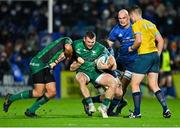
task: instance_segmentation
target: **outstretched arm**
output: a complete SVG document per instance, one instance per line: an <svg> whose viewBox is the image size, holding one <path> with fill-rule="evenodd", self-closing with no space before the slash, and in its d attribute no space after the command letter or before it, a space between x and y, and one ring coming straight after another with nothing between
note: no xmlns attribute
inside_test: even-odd
<svg viewBox="0 0 180 128"><path fill-rule="evenodd" d="M50 68L53 69L57 64L67 58L65 56L63 51L59 56L58 59L55 60L55 61L50 64Z"/></svg>
<svg viewBox="0 0 180 128"><path fill-rule="evenodd" d="M75 71L82 65L76 61L72 61L74 62L70 65L70 71Z"/></svg>
<svg viewBox="0 0 180 128"><path fill-rule="evenodd" d="M73 49L71 44L65 44L64 49L65 47L64 52L62 52L56 60L50 64L50 68L52 69L60 62L66 59L70 59L71 58L73 53Z"/></svg>
<svg viewBox="0 0 180 128"><path fill-rule="evenodd" d="M70 65L70 71L75 71L84 63L84 59L83 59L80 57L78 57L76 61L72 61L74 62Z"/></svg>

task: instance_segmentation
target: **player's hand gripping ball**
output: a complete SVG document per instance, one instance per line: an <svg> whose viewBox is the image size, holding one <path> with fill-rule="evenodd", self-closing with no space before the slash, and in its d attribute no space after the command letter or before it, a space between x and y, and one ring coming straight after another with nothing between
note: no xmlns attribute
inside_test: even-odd
<svg viewBox="0 0 180 128"><path fill-rule="evenodd" d="M96 58L95 64L96 63L98 69L103 69L103 64L108 64L109 63L108 59L109 61L109 56L107 55L102 55L104 56L100 56L97 60Z"/></svg>

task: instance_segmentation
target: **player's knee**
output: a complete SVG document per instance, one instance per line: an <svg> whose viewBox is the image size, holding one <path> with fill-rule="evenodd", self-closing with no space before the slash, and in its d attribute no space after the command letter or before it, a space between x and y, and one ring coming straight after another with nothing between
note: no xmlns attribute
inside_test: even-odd
<svg viewBox="0 0 180 128"><path fill-rule="evenodd" d="M84 88L86 88L86 84L84 83L80 83L79 85L81 89Z"/></svg>
<svg viewBox="0 0 180 128"><path fill-rule="evenodd" d="M115 96L119 98L120 97L122 97L123 93L122 89L118 87L117 87L115 91Z"/></svg>
<svg viewBox="0 0 180 128"><path fill-rule="evenodd" d="M80 85L82 84L86 84L86 80L84 76L82 74L78 74L80 75L76 76L76 79Z"/></svg>
<svg viewBox="0 0 180 128"><path fill-rule="evenodd" d="M140 83L138 82L131 82L131 86L134 87L139 87L140 85Z"/></svg>
<svg viewBox="0 0 180 128"><path fill-rule="evenodd" d="M56 90L50 90L48 91L47 91L46 95L49 95L47 96L51 98L55 96L56 96Z"/></svg>
<svg viewBox="0 0 180 128"><path fill-rule="evenodd" d="M115 94L116 86L115 84L109 84L111 85L107 85L109 86L108 89L111 90L111 93Z"/></svg>
<svg viewBox="0 0 180 128"><path fill-rule="evenodd" d="M80 83L85 83L85 80L82 78L78 78L80 79L75 79Z"/></svg>
<svg viewBox="0 0 180 128"><path fill-rule="evenodd" d="M51 93L51 97L57 96L56 95L56 91L52 91Z"/></svg>
<svg viewBox="0 0 180 128"><path fill-rule="evenodd" d="M108 82L108 86L114 89L116 89L116 88L118 84L118 83L115 78L109 78Z"/></svg>
<svg viewBox="0 0 180 128"><path fill-rule="evenodd" d="M149 86L153 92L155 92L161 89L159 87L158 84L153 84L155 85L152 84L150 85Z"/></svg>
<svg viewBox="0 0 180 128"><path fill-rule="evenodd" d="M78 82L80 87L82 87L86 86L86 81L82 79L79 79Z"/></svg>
<svg viewBox="0 0 180 128"><path fill-rule="evenodd" d="M33 90L33 97L39 97L43 96L43 91L39 90Z"/></svg>

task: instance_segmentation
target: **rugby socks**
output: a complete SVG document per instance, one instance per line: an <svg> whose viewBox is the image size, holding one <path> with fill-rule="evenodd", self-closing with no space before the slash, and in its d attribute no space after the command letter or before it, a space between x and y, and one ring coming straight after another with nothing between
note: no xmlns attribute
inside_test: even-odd
<svg viewBox="0 0 180 128"><path fill-rule="evenodd" d="M136 93L132 93L134 104L134 114L136 115L140 114L140 110L141 98L141 93L139 92L134 92Z"/></svg>
<svg viewBox="0 0 180 128"><path fill-rule="evenodd" d="M174 86L169 86L171 87L167 87L167 95L171 96L175 98L176 96L176 92Z"/></svg>
<svg viewBox="0 0 180 128"><path fill-rule="evenodd" d="M164 97L165 96L166 98L167 94L167 87L163 86L162 88L161 86L161 91Z"/></svg>
<svg viewBox="0 0 180 128"><path fill-rule="evenodd" d="M22 99L32 98L33 97L32 94L32 90L27 90L29 91L24 91L14 95L11 95L9 99L12 103L13 102L17 100Z"/></svg>
<svg viewBox="0 0 180 128"><path fill-rule="evenodd" d="M114 100L112 100L108 109L108 112L113 112L114 108L117 106L120 101L120 99L114 98L112 99Z"/></svg>
<svg viewBox="0 0 180 128"><path fill-rule="evenodd" d="M101 107L106 110L109 108L109 105L111 101L109 98L105 98L102 102Z"/></svg>
<svg viewBox="0 0 180 128"><path fill-rule="evenodd" d="M91 105L93 106L94 105L92 100L91 97L87 97L89 98L85 98L86 103L88 103L88 105L92 106Z"/></svg>
<svg viewBox="0 0 180 128"><path fill-rule="evenodd" d="M100 101L100 96L102 95L98 95L98 96L91 97L93 103L102 103L101 99Z"/></svg>
<svg viewBox="0 0 180 128"><path fill-rule="evenodd" d="M49 101L49 98L44 95L42 97L37 100L36 101L28 110L33 113L35 113L36 110L41 106Z"/></svg>
<svg viewBox="0 0 180 128"><path fill-rule="evenodd" d="M159 90L155 92L156 97L160 103L163 109L163 113L164 112L167 110L167 106L165 98L162 93L161 90Z"/></svg>

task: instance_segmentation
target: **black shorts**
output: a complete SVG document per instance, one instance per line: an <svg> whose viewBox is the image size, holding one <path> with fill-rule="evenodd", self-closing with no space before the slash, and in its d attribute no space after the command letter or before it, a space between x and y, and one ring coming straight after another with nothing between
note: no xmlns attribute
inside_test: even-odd
<svg viewBox="0 0 180 128"><path fill-rule="evenodd" d="M167 77L172 75L171 71L166 71L162 73L162 75L161 73L159 77L162 78Z"/></svg>
<svg viewBox="0 0 180 128"><path fill-rule="evenodd" d="M46 68L32 75L33 84L41 83L46 84L46 83L55 82L55 79L53 73L50 69L51 68Z"/></svg>

